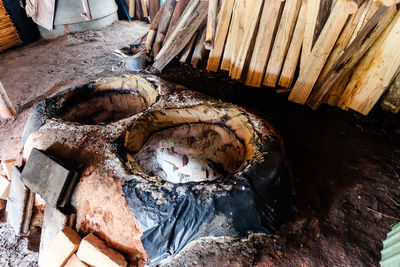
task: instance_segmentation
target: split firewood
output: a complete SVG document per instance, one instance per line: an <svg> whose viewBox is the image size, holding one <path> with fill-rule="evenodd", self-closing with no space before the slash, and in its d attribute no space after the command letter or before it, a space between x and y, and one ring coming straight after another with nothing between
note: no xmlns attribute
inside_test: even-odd
<svg viewBox="0 0 400 267"><path fill-rule="evenodd" d="M290 88L293 82L295 74L296 69L298 65L303 39L306 22L307 0L303 0L299 13L296 24L287 54L284 63L278 84L284 88Z"/></svg>
<svg viewBox="0 0 400 267"><path fill-rule="evenodd" d="M162 17L161 17L159 25L155 39L153 46L153 56L156 57L161 48L165 38L165 35L167 32L170 21L175 8L176 2L176 0L167 0L164 4L165 8L164 8Z"/></svg>
<svg viewBox="0 0 400 267"><path fill-rule="evenodd" d="M142 11L141 0L135 0L135 15L140 21L142 18Z"/></svg>
<svg viewBox="0 0 400 267"><path fill-rule="evenodd" d="M7 94L1 82L0 83L0 115L4 118L8 118L12 117L16 115L16 112L10 100L9 99Z"/></svg>
<svg viewBox="0 0 400 267"><path fill-rule="evenodd" d="M150 15L148 13L148 9L147 5L146 0L141 0L142 14L143 17L146 18Z"/></svg>
<svg viewBox="0 0 400 267"><path fill-rule="evenodd" d="M130 18L133 18L135 15L135 0L129 0L128 5L128 11Z"/></svg>
<svg viewBox="0 0 400 267"><path fill-rule="evenodd" d="M302 47L301 59L300 64L300 69L304 69L305 64L311 52L313 46L313 42L315 30L317 23L317 21L321 0L308 0L308 3L306 15L306 22Z"/></svg>
<svg viewBox="0 0 400 267"><path fill-rule="evenodd" d="M294 0L290 1L286 1L276 36L269 61L267 67L265 75L263 85L271 87L275 87L282 69L282 66L285 59L286 55L293 33L302 2L302 0Z"/></svg>
<svg viewBox="0 0 400 267"><path fill-rule="evenodd" d="M231 24L229 28L229 31L227 39L225 46L225 50L223 56L221 66L221 70L225 70L229 71L231 67L232 62L234 61L235 55L234 50L235 52L235 46L238 41L237 34L241 17L241 13L244 9L244 0L235 0L234 7L233 7Z"/></svg>
<svg viewBox="0 0 400 267"><path fill-rule="evenodd" d="M198 64L203 60L205 56L207 51L205 47L206 31L206 27L202 27L204 28L199 31L199 37L196 43L196 45L194 49L193 54L191 61L191 65L195 68L197 68Z"/></svg>
<svg viewBox="0 0 400 267"><path fill-rule="evenodd" d="M172 32L175 26L185 9L189 3L189 0L179 0L176 4L174 11L171 18L167 32L165 36L164 43L164 45L166 41Z"/></svg>
<svg viewBox="0 0 400 267"><path fill-rule="evenodd" d="M207 66L207 70L216 72L218 70L222 54L224 49L229 27L231 21L232 11L234 0L223 0L221 6L221 10L218 15L218 24L216 30L215 40L209 57Z"/></svg>
<svg viewBox="0 0 400 267"><path fill-rule="evenodd" d="M257 26L260 18L259 14L261 13L263 4L263 0L247 0L246 4L246 8L241 20L239 24L239 29L236 36L240 38L236 40L237 45L235 47L234 53L235 57L231 64L230 73L231 78L239 80L242 76L243 70L245 66L246 61L249 57L249 53L253 52L250 49L255 37Z"/></svg>
<svg viewBox="0 0 400 267"><path fill-rule="evenodd" d="M172 33L162 48L157 56L153 66L160 71L176 56L182 51L189 42L194 33L202 26L205 24L206 20L208 6L208 2L204 1L195 0L191 0L188 6L185 10Z"/></svg>
<svg viewBox="0 0 400 267"><path fill-rule="evenodd" d="M387 94L384 98L381 104L382 109L390 111L396 114L400 112L400 69L399 67L397 76L396 77L390 86Z"/></svg>
<svg viewBox="0 0 400 267"><path fill-rule="evenodd" d="M149 12L150 20L152 23L156 15L160 8L160 1L158 0L149 0Z"/></svg>
<svg viewBox="0 0 400 267"><path fill-rule="evenodd" d="M196 39L198 35L198 33L196 32L191 39L187 45L184 49L181 54L180 61L180 62L185 63L187 62L190 57L193 50Z"/></svg>
<svg viewBox="0 0 400 267"><path fill-rule="evenodd" d="M396 16L388 27L390 29L382 38L385 38L377 43L380 44L379 48L373 49L368 52L376 52L371 60L367 62L362 60L355 71L346 89L352 92L346 100L348 107L367 116L369 112L392 82L395 77L396 73L400 66L400 49L393 49L396 45L400 43L400 12L397 12ZM366 57L368 61L370 57Z"/></svg>
<svg viewBox="0 0 400 267"><path fill-rule="evenodd" d="M271 2L264 5L260 20L260 23L255 44L249 66L246 80L245 84L249 86L260 87L262 83L265 71L269 58L277 26L279 22L282 4L284 3L280 0L271 0Z"/></svg>
<svg viewBox="0 0 400 267"><path fill-rule="evenodd" d="M400 0L382 0L382 3L386 6L392 6L398 4L400 4Z"/></svg>
<svg viewBox="0 0 400 267"><path fill-rule="evenodd" d="M205 43L205 48L209 50L213 48L214 39L215 37L216 23L219 0L209 0L208 14L207 25Z"/></svg>
<svg viewBox="0 0 400 267"><path fill-rule="evenodd" d="M347 11L348 1L344 0L337 0L337 1L321 33L318 38L316 43L309 56L303 70L300 70L300 74L289 96L289 100L301 104L305 103L319 76L325 63L337 40L350 14Z"/></svg>
<svg viewBox="0 0 400 267"><path fill-rule="evenodd" d="M145 45L148 50L150 50L153 44L157 31L159 27L160 21L163 14L164 8L165 10L165 5L162 5L160 9L159 9L157 13L154 17L150 26L146 41Z"/></svg>
<svg viewBox="0 0 400 267"><path fill-rule="evenodd" d="M308 104L314 109L318 108L322 102L324 97L329 91L330 89L334 87L339 79L345 77L354 67L380 35L390 22L395 15L396 9L394 6L390 7L382 6L360 32L354 40L345 50L338 60L334 64L332 68L327 74L320 84L317 83L316 87L309 99Z"/></svg>

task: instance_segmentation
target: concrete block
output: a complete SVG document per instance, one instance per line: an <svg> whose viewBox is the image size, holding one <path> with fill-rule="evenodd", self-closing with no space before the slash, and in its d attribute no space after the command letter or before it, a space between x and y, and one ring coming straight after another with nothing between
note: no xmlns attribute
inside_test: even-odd
<svg viewBox="0 0 400 267"><path fill-rule="evenodd" d="M69 227L66 227L59 232L57 234L53 239L50 244L45 250L40 253L39 258L39 267L60 267L65 265L70 258L78 249L79 245L81 241L81 237L77 233L76 231Z"/></svg>
<svg viewBox="0 0 400 267"><path fill-rule="evenodd" d="M79 260L79 258L75 255L77 254L73 254L69 259L67 263L66 263L64 267L87 267L88 265Z"/></svg>
<svg viewBox="0 0 400 267"><path fill-rule="evenodd" d="M24 184L21 179L21 174L18 168L14 167L12 175L12 181L11 181L9 194L6 208L7 220L13 228L16 234L16 235L20 235L23 222L25 206L27 199L29 190Z"/></svg>
<svg viewBox="0 0 400 267"><path fill-rule="evenodd" d="M70 215L66 215L56 208L51 206L46 206L44 213L43 220L41 235L40 246L39 252L41 253L43 251L48 247L59 231L68 226L73 228L75 223L73 218L75 218L75 214Z"/></svg>
<svg viewBox="0 0 400 267"><path fill-rule="evenodd" d="M78 250L77 255L80 260L90 265L98 267L108 267L127 266L127 263L123 255L111 248L106 245L103 241L98 238L93 234L88 234L82 241Z"/></svg>
<svg viewBox="0 0 400 267"><path fill-rule="evenodd" d="M59 163L54 159L48 156L41 151L34 148L31 152L22 173L22 179L27 187L34 192L39 194L46 202L46 205L56 206L63 208L68 204L74 187L78 178L78 173L72 170Z"/></svg>
<svg viewBox="0 0 400 267"><path fill-rule="evenodd" d="M10 181L5 177L1 175L0 176L0 199L7 200L9 194L10 188Z"/></svg>

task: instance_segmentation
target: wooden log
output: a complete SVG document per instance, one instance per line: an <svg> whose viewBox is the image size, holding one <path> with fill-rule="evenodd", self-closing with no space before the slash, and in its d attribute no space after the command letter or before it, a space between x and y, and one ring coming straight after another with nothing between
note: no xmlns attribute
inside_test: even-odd
<svg viewBox="0 0 400 267"><path fill-rule="evenodd" d="M161 17L159 25L155 39L153 47L153 53L154 57L156 57L161 48L164 41L166 32L167 32L170 21L176 4L176 0L167 0L164 4L165 7L163 13L162 17Z"/></svg>
<svg viewBox="0 0 400 267"><path fill-rule="evenodd" d="M345 50L338 60L334 64L331 70L327 74L325 78L321 80L321 84L317 84L315 89L309 99L307 104L314 109L318 108L321 104L325 96L331 88L335 86L339 79L345 77L355 66L381 34L393 18L396 12L396 8L394 6L390 7L382 6L360 32L354 40Z"/></svg>
<svg viewBox="0 0 400 267"><path fill-rule="evenodd" d="M301 6L302 0L293 0L291 1L286 1L276 36L269 61L267 66L263 84L270 87L275 87L280 75L282 68L294 29Z"/></svg>
<svg viewBox="0 0 400 267"><path fill-rule="evenodd" d="M224 49L230 23L231 22L232 10L235 0L223 0L221 6L221 10L218 16L218 21L213 49L211 50L207 66L207 70L216 72L219 67L221 57Z"/></svg>
<svg viewBox="0 0 400 267"><path fill-rule="evenodd" d="M199 30L198 36L200 37L198 39L197 37L196 45L194 49L191 61L191 65L195 68L197 68L199 63L203 60L205 56L207 51L205 47L206 31L206 27L203 27L203 29Z"/></svg>
<svg viewBox="0 0 400 267"><path fill-rule="evenodd" d="M189 0L179 0L176 4L174 11L172 15L171 20L169 25L168 30L165 36L164 42L164 44L172 32L175 26L185 9L189 3Z"/></svg>
<svg viewBox="0 0 400 267"><path fill-rule="evenodd" d="M234 7L233 7L231 24L229 28L229 31L222 60L221 65L221 70L225 70L229 71L231 67L232 62L234 62L235 54L235 47L237 43L237 38L241 16L241 12L244 11L244 0L235 0Z"/></svg>
<svg viewBox="0 0 400 267"><path fill-rule="evenodd" d="M128 5L128 10L129 10L128 12L130 17L133 18L135 15L135 0L129 0Z"/></svg>
<svg viewBox="0 0 400 267"><path fill-rule="evenodd" d="M308 0L308 3L306 17L306 23L303 42L301 55L301 59L300 64L301 64L300 69L304 69L304 67L311 52L313 45L314 35L318 17L321 0Z"/></svg>
<svg viewBox="0 0 400 267"><path fill-rule="evenodd" d="M352 94L348 96L347 102L349 108L361 113L367 115L391 83L400 65L400 49L392 49L400 43L400 12L397 12L396 16L387 28L391 29L384 35L382 40L378 42L379 47L371 50L374 54L373 58L369 61L362 60L355 71L345 91L351 90ZM369 56L365 58L369 60Z"/></svg>
<svg viewBox="0 0 400 267"><path fill-rule="evenodd" d="M238 37L241 37L241 43L238 39L236 42L238 44L235 48L234 56L236 55L230 70L230 75L232 79L241 79L244 67L247 59L249 59L249 54L253 51L250 51L251 45L256 33L258 23L260 18L260 14L262 10L263 0L246 0L246 8L239 25Z"/></svg>
<svg viewBox="0 0 400 267"><path fill-rule="evenodd" d="M191 0L190 4L185 10L177 24L173 32L170 37L164 45L157 56L153 66L160 71L164 69L167 64L176 56L180 53L190 40L193 35L206 21L207 11L208 7L208 3L204 1L195 0Z"/></svg>
<svg viewBox="0 0 400 267"><path fill-rule="evenodd" d="M0 83L0 113L1 117L5 118L9 118L12 117L16 115L16 112L10 100L9 99L7 94L1 82Z"/></svg>
<svg viewBox="0 0 400 267"><path fill-rule="evenodd" d="M180 62L185 63L186 63L191 56L198 33L196 32L192 37L191 39L184 49L181 54L180 61Z"/></svg>
<svg viewBox="0 0 400 267"><path fill-rule="evenodd" d="M303 39L306 22L307 0L303 0L299 13L296 24L287 54L284 63L278 84L280 86L284 88L290 88L293 82L296 69L298 65Z"/></svg>
<svg viewBox="0 0 400 267"><path fill-rule="evenodd" d="M268 62L278 22L279 22L281 10L283 3L281 0L267 0L264 5L260 20L259 27L255 44L250 62L245 84L249 86L260 87L262 83L264 75L265 70Z"/></svg>
<svg viewBox="0 0 400 267"><path fill-rule="evenodd" d="M218 7L218 0L209 0L208 15L206 32L205 43L205 48L209 50L211 50L213 47L214 40L215 36L216 24L217 15Z"/></svg>
<svg viewBox="0 0 400 267"><path fill-rule="evenodd" d="M149 6L150 12L149 11L150 19L150 20L152 23L156 15L160 8L160 0L149 0L149 2L150 8Z"/></svg>
<svg viewBox="0 0 400 267"><path fill-rule="evenodd" d="M345 9L347 2L346 0L337 0L337 1L317 41L308 58L303 70L300 71L300 75L293 88L288 100L301 104L305 103L319 76L325 63L347 20L349 13Z"/></svg>
<svg viewBox="0 0 400 267"><path fill-rule="evenodd" d="M390 111L396 114L400 112L400 68L397 71L399 74L396 75L396 77L390 86L387 94L383 99L381 105L382 109Z"/></svg>

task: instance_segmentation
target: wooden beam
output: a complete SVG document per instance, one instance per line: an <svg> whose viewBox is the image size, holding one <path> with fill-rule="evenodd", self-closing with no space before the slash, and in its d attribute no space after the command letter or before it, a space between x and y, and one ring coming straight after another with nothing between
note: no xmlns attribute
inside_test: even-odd
<svg viewBox="0 0 400 267"><path fill-rule="evenodd" d="M218 7L218 0L209 0L208 15L206 32L205 43L205 48L209 50L211 50L213 47L214 40L215 36L216 24L217 15Z"/></svg>
<svg viewBox="0 0 400 267"><path fill-rule="evenodd" d="M208 6L208 2L204 1L195 0L191 0L190 4L185 10L177 24L173 32L170 37L164 45L157 56L155 61L153 65L156 69L160 71L164 69L167 64L176 56L181 52L190 40L193 35L206 21Z"/></svg>
<svg viewBox="0 0 400 267"><path fill-rule="evenodd" d="M382 41L380 46L377 50L372 60L368 62L362 61L358 67L361 71L356 70L352 77L352 81L349 82L348 88L350 89L354 88L353 93L348 101L348 107L365 115L367 115L391 83L400 65L400 49L392 49L400 43L400 12L397 12L395 19L391 22L390 30Z"/></svg>
<svg viewBox="0 0 400 267"><path fill-rule="evenodd" d="M10 100L9 99L7 94L1 82L0 83L0 116L4 118L8 118L12 117L16 115L16 111L13 106Z"/></svg>
<svg viewBox="0 0 400 267"><path fill-rule="evenodd" d="M235 0L223 0L221 6L221 10L218 15L218 19L214 44L209 56L207 67L207 70L216 72L219 67L220 61L225 45L230 23L231 22L232 10Z"/></svg>
<svg viewBox="0 0 400 267"><path fill-rule="evenodd" d="M267 66L263 84L270 87L275 87L280 75L287 51L288 50L295 26L300 9L302 0L293 0L289 1L286 1L276 36L269 61Z"/></svg>
<svg viewBox="0 0 400 267"><path fill-rule="evenodd" d="M265 70L269 59L271 49L276 31L277 25L279 21L281 10L283 3L281 0L267 0L264 5L260 20L259 27L255 44L250 62L246 80L245 84L249 86L260 87L262 83L264 75Z"/></svg>
<svg viewBox="0 0 400 267"><path fill-rule="evenodd" d="M325 96L329 91L332 88L336 85L338 81L352 71L355 66L364 55L366 52L377 39L393 18L396 12L396 8L394 6L390 7L382 6L360 32L351 44L347 47L339 58L335 62L332 67L326 75L316 87L308 101L308 105L314 109L318 108L321 104Z"/></svg>
<svg viewBox="0 0 400 267"><path fill-rule="evenodd" d="M241 37L241 41L237 40L236 43L241 45L235 47L235 59L231 65L230 74L231 78L239 80L242 76L243 71L246 61L249 57L250 50L251 44L254 38L262 9L263 4L263 0L246 0L246 7L244 15L243 13L243 18L239 27L241 30L238 31L238 37Z"/></svg>
<svg viewBox="0 0 400 267"><path fill-rule="evenodd" d="M278 84L280 86L284 88L290 88L293 82L296 69L298 65L302 45L306 22L307 0L303 0L299 13L296 24L287 54L284 63Z"/></svg>
<svg viewBox="0 0 400 267"><path fill-rule="evenodd" d="M293 88L288 100L301 104L305 103L313 88L331 51L341 32L348 18L349 14L345 9L347 2L346 0L337 0L337 1L317 41L308 58L303 70L300 71L300 75Z"/></svg>

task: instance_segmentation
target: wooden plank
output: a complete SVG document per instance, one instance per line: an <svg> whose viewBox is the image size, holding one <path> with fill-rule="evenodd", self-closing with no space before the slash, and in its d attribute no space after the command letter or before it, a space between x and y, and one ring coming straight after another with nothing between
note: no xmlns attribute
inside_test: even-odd
<svg viewBox="0 0 400 267"><path fill-rule="evenodd" d="M245 84L249 86L260 87L263 79L265 70L268 62L273 42L283 3L281 0L267 0L264 5L260 20L259 27L255 44L250 62Z"/></svg>
<svg viewBox="0 0 400 267"><path fill-rule="evenodd" d="M308 0L308 3L306 17L306 23L303 42L302 49L300 65L300 70L304 69L304 67L311 52L313 46L313 42L315 30L317 23L317 19L318 17L321 0Z"/></svg>
<svg viewBox="0 0 400 267"><path fill-rule="evenodd" d="M156 60L153 65L157 70L161 71L174 57L178 55L187 44L190 40L193 35L206 21L208 5L207 1L192 0L189 5L185 10L170 37L160 51L156 58Z"/></svg>
<svg viewBox="0 0 400 267"><path fill-rule="evenodd" d="M254 40L254 36L256 33L258 23L260 18L260 14L262 10L264 0L247 0L246 3L245 13L243 15L239 25L238 38L241 37L241 43L237 39L237 44L235 48L234 55L236 55L233 64L231 64L230 75L232 79L241 79L243 71L246 61L249 57L250 49L252 40Z"/></svg>
<svg viewBox="0 0 400 267"><path fill-rule="evenodd" d="M213 48L210 53L207 66L207 70L216 72L219 66L221 57L224 49L229 27L231 21L232 11L235 0L223 0L221 6L221 10L218 16L218 20L217 24L215 40Z"/></svg>
<svg viewBox="0 0 400 267"><path fill-rule="evenodd" d="M164 43L165 35L168 29L169 24L176 5L176 0L167 0L164 4L164 8L162 17L161 17L159 25L155 39L153 47L153 53L154 57L156 57L161 48L163 43Z"/></svg>
<svg viewBox="0 0 400 267"><path fill-rule="evenodd" d="M180 62L185 63L186 63L191 55L191 54L193 50L194 46L198 33L196 32L192 37L191 39L184 49L181 54L180 61Z"/></svg>
<svg viewBox="0 0 400 267"><path fill-rule="evenodd" d="M400 12L397 12L395 19L391 22L390 30L385 37L372 60L368 62L362 61L359 66L361 72L356 70L351 79L348 86L349 89L355 89L348 101L348 107L365 115L367 115L372 108L376 103L395 77L394 77L400 65L400 49L392 49L400 43Z"/></svg>
<svg viewBox="0 0 400 267"><path fill-rule="evenodd" d="M234 7L233 7L231 24L229 28L229 31L227 39L225 46L225 50L222 59L221 66L221 70L225 70L229 71L231 67L231 64L234 60L234 52L235 46L237 39L237 32L239 27L240 17L240 12L242 11L243 7L244 0L235 0Z"/></svg>
<svg viewBox="0 0 400 267"><path fill-rule="evenodd" d="M289 47L290 41L292 37L296 21L298 16L302 1L300 0L293 0L291 1L286 1L282 14L282 15L274 43L269 61L267 66L263 84L270 87L275 87L282 69L283 63L285 59L287 51Z"/></svg>
<svg viewBox="0 0 400 267"><path fill-rule="evenodd" d="M199 38L197 38L196 45L194 49L191 61L191 65L195 68L197 68L199 63L203 60L205 56L207 51L205 48L206 31L206 27L202 27L204 28L198 31Z"/></svg>
<svg viewBox="0 0 400 267"><path fill-rule="evenodd" d="M336 4L333 9L317 41L308 58L303 70L300 71L300 75L293 88L288 100L301 104L305 103L319 76L325 63L347 20L349 14L345 9L347 2L346 0L337 0Z"/></svg>
<svg viewBox="0 0 400 267"><path fill-rule="evenodd" d="M168 38L172 32L175 26L185 9L189 3L190 0L179 0L176 4L174 11L172 15L168 29L168 30L165 36L164 43Z"/></svg>
<svg viewBox="0 0 400 267"><path fill-rule="evenodd" d="M208 15L206 32L205 45L206 49L211 50L213 46L215 35L218 6L218 0L209 0Z"/></svg>
<svg viewBox="0 0 400 267"><path fill-rule="evenodd" d="M303 39L305 29L306 21L307 4L308 2L307 0L303 0L299 13L296 24L290 44L283 66L278 85L284 88L290 88L293 82L296 69L298 65Z"/></svg>
<svg viewBox="0 0 400 267"><path fill-rule="evenodd" d="M352 71L355 66L364 55L366 52L378 38L393 18L396 12L396 9L393 5L392 7L382 6L360 32L354 40L345 50L338 60L336 60L332 68L321 82L321 84L318 84L309 99L307 104L314 109L318 108L321 104L325 96L331 88L335 86L339 79L345 77L348 73Z"/></svg>

